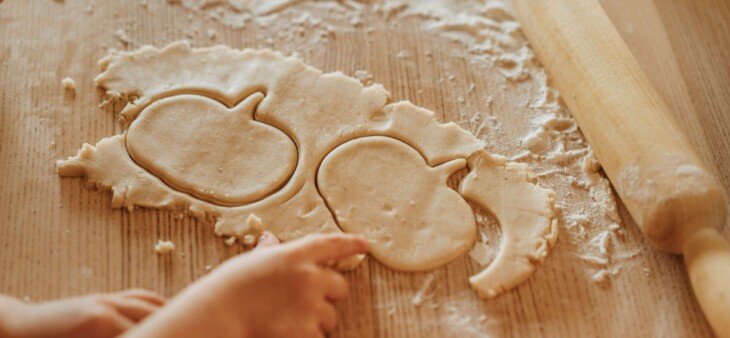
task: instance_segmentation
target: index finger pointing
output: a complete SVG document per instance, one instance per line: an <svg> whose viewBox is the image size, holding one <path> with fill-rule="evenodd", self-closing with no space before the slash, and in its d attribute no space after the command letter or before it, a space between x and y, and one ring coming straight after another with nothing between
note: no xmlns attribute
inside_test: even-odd
<svg viewBox="0 0 730 338"><path fill-rule="evenodd" d="M298 252L298 254L305 259L311 260L317 263L325 263L346 258L352 255L366 253L368 250L368 241L363 237L358 235L346 234L316 234L304 238L292 243L292 249Z"/></svg>

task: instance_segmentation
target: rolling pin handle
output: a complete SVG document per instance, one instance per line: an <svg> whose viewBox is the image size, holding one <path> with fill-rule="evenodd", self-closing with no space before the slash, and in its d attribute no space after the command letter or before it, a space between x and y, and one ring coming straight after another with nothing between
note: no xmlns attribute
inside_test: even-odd
<svg viewBox="0 0 730 338"><path fill-rule="evenodd" d="M730 338L730 290L728 286L730 282L730 244L727 239L714 228L705 228L694 233L687 239L684 245L684 257L693 291L708 321L719 338Z"/></svg>

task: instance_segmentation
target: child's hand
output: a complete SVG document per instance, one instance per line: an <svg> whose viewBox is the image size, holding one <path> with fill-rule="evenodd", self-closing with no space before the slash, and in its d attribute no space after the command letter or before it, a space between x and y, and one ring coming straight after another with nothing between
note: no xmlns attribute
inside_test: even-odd
<svg viewBox="0 0 730 338"><path fill-rule="evenodd" d="M334 328L336 323L335 301L348 296L348 283L341 274L324 266L328 263L367 251L367 241L360 236L338 234L326 235L315 235L280 245L273 235L265 233L259 241L259 245L253 252L234 257L181 293L160 312L129 332L130 336L143 337L322 337Z"/></svg>
<svg viewBox="0 0 730 338"><path fill-rule="evenodd" d="M120 293L93 295L35 304L27 304L10 297L0 296L0 336L5 337L114 337L121 334L163 305L164 301L161 297L149 291L141 290L128 290Z"/></svg>

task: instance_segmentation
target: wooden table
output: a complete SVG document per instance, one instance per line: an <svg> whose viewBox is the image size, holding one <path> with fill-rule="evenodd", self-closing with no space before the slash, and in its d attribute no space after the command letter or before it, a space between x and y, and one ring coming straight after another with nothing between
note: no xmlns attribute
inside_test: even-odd
<svg viewBox="0 0 730 338"><path fill-rule="evenodd" d="M206 265L215 265L239 251L224 245L210 226L155 210L139 210L132 213L110 209L110 194L88 190L81 179L61 179L55 174L54 161L73 154L83 142L91 143L120 131L113 112L121 107L98 108L102 94L94 88L93 77L99 72L95 62L107 52L99 46L132 49L143 43L161 46L189 34L189 13L181 7L150 1L149 11L135 2L67 1L10 0L0 5L0 247L0 292L35 301L136 287L148 288L170 296L206 272ZM556 251L526 284L492 301L480 301L466 284L466 277L476 271L476 266L466 257L432 273L410 274L395 272L371 260L346 275L352 284L352 297L339 305L341 321L335 336L349 337L544 336L712 336L691 292L680 257L655 252L641 238L633 222L622 209L626 231L642 250L635 263L606 284L596 285L567 263L565 244L558 244ZM718 175L727 191L730 186L730 23L730 2L719 0L626 1L606 0L601 2L648 75L676 113L704 157ZM427 82L425 78L439 75L437 70L405 67L393 56L405 44L414 47L434 42L412 25L403 24L400 32L377 35L378 47L361 42L356 35L335 40L322 49L303 51L304 60L325 71L341 70L350 75L357 69L371 69L376 82L384 83L396 99L407 99L438 112L457 112L456 89ZM211 22L220 34L215 42L200 34L191 37L196 46L224 43L234 47L268 47L255 33L235 31ZM413 306L412 297L431 278L434 297L428 304ZM179 248L171 255L157 256L152 247L158 238L172 239ZM59 82L67 75L77 80L77 95L65 94ZM123 45L113 34L123 26L133 43ZM438 45L434 49L434 62L439 63ZM443 114L444 119L457 120L457 115Z"/></svg>

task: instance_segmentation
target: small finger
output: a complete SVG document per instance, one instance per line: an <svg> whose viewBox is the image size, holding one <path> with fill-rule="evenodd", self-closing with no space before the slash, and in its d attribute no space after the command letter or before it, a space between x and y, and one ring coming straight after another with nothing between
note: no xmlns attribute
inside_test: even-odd
<svg viewBox="0 0 730 338"><path fill-rule="evenodd" d="M130 289L117 293L123 297L134 298L139 299L147 302L157 306L161 306L165 304L165 299L157 293L148 290L142 289Z"/></svg>
<svg viewBox="0 0 730 338"><path fill-rule="evenodd" d="M273 233L266 231L259 236L255 249L259 249L274 246L280 243L279 239L273 234Z"/></svg>
<svg viewBox="0 0 730 338"><path fill-rule="evenodd" d="M318 313L320 323L320 327L323 333L328 333L334 330L336 326L337 320L337 314L335 308L331 303L326 302L321 304Z"/></svg>
<svg viewBox="0 0 730 338"><path fill-rule="evenodd" d="M352 255L366 253L368 250L368 243L365 238L357 235L345 234L315 234L293 242L290 247L296 254L306 259L323 264L342 259Z"/></svg>
<svg viewBox="0 0 730 338"><path fill-rule="evenodd" d="M139 299L123 297L111 297L105 301L110 306L111 306L120 314L126 317L134 323L138 323L160 307Z"/></svg>
<svg viewBox="0 0 730 338"><path fill-rule="evenodd" d="M127 331L135 325L134 322L124 315L116 311L109 311L108 320L104 326L103 330L108 332L103 333L103 336L116 337Z"/></svg>
<svg viewBox="0 0 730 338"><path fill-rule="evenodd" d="M349 293L349 284L344 276L340 273L331 269L324 269L323 274L323 281L322 283L325 289L325 295L328 301L333 302L343 299L347 297Z"/></svg>

